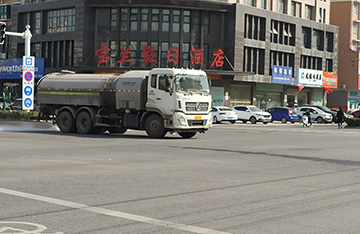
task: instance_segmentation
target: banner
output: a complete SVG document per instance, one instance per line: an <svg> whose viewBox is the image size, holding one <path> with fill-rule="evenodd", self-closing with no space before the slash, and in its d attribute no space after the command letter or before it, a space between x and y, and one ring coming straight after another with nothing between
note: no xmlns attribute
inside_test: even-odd
<svg viewBox="0 0 360 234"><path fill-rule="evenodd" d="M22 79L23 77L23 59L8 59L4 60L0 60L0 79ZM36 58L35 61L35 79L39 79L44 76L44 58Z"/></svg>
<svg viewBox="0 0 360 234"><path fill-rule="evenodd" d="M272 83L287 84L292 84L292 73L293 75L292 69L291 67L287 67L283 66L272 65Z"/></svg>
<svg viewBox="0 0 360 234"><path fill-rule="evenodd" d="M322 87L323 83L323 78L322 80L323 75L323 71L317 70L312 70L308 69L298 68L297 71L297 86L316 87Z"/></svg>
<svg viewBox="0 0 360 234"><path fill-rule="evenodd" d="M323 87L332 88L337 88L338 82L338 77L336 76L334 76L333 72L323 72Z"/></svg>

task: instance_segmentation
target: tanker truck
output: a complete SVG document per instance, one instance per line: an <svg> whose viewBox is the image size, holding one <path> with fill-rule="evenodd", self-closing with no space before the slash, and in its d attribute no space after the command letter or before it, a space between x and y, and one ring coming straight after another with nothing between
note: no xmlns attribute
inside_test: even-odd
<svg viewBox="0 0 360 234"><path fill-rule="evenodd" d="M163 138L167 132L177 133L183 138L191 138L199 132L204 134L211 126L211 98L208 78L205 72L200 70L161 68L156 68L146 71L129 71L122 74L79 74L71 72L51 73L40 79L37 85L37 100L40 107L40 116L54 116L54 121L63 133L96 133L108 131L112 133L125 133L128 129L145 130L149 137L156 138Z"/></svg>

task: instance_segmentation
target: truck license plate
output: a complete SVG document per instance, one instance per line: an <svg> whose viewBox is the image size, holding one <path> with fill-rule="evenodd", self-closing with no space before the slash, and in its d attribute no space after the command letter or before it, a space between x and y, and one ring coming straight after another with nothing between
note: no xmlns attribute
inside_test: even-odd
<svg viewBox="0 0 360 234"><path fill-rule="evenodd" d="M196 121L197 120L201 120L203 118L200 116L195 116Z"/></svg>

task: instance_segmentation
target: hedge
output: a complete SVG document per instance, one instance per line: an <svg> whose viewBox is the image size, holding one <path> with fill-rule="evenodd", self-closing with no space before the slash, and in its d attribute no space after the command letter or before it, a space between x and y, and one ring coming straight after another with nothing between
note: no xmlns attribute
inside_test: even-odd
<svg viewBox="0 0 360 234"><path fill-rule="evenodd" d="M360 127L360 118L346 118L345 121L346 122L348 126L356 127Z"/></svg>
<svg viewBox="0 0 360 234"><path fill-rule="evenodd" d="M37 119L39 112L35 111L29 111L13 110L9 110L1 111L0 109L0 119L12 119L29 120L33 120Z"/></svg>

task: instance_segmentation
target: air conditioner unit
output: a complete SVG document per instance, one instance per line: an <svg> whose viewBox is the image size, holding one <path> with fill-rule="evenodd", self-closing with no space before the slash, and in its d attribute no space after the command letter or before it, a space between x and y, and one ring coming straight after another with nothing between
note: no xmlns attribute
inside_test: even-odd
<svg viewBox="0 0 360 234"><path fill-rule="evenodd" d="M339 84L339 89L346 89L346 84Z"/></svg>

